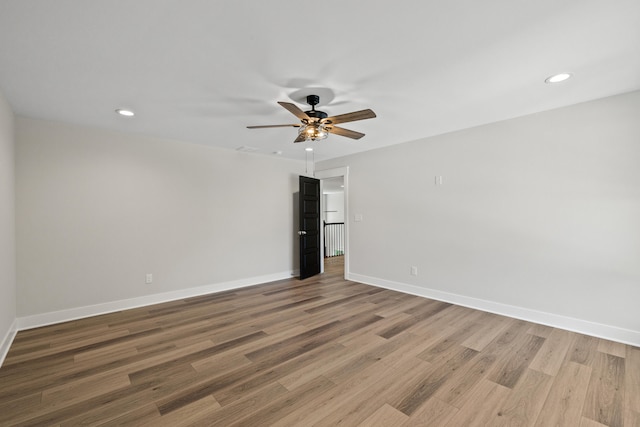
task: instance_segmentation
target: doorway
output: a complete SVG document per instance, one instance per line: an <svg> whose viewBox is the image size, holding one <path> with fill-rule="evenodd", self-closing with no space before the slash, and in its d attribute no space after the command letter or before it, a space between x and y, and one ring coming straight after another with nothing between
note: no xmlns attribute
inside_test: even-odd
<svg viewBox="0 0 640 427"><path fill-rule="evenodd" d="M349 271L348 214L348 167L339 168L317 171L314 174L316 178L321 180L321 186L322 192L321 205L323 228L325 223L329 224L342 223L342 225L335 225L329 226L339 233L339 242L325 242L325 232L321 233L322 242L322 246L326 251L321 258L321 271L324 272L325 268L329 269L333 272L337 272L337 269L341 269L343 277L347 280ZM339 227L341 227L340 231L335 230Z"/></svg>
<svg viewBox="0 0 640 427"><path fill-rule="evenodd" d="M338 177L327 178L322 180L322 206L323 206L321 218L322 222L323 244L323 253L325 270L335 274L343 274L344 266L344 253L345 249L344 242L344 223L345 219L344 212L344 178L342 176Z"/></svg>

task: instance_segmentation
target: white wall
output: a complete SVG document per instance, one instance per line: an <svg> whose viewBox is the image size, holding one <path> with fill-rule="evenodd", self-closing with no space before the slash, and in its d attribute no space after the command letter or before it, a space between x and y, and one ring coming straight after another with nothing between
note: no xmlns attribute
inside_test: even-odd
<svg viewBox="0 0 640 427"><path fill-rule="evenodd" d="M24 320L23 327L154 301L153 294L168 298L200 291L209 291L290 276L297 267L293 244L293 193L297 191L297 175L305 170L303 162L212 148L179 142L18 117L16 121L17 238L18 316ZM153 273L153 284L145 284L145 273Z"/></svg>
<svg viewBox="0 0 640 427"><path fill-rule="evenodd" d="M325 194L324 193L325 201L324 207L325 211L325 218L326 222L332 223L339 222L344 222L344 193L329 193Z"/></svg>
<svg viewBox="0 0 640 427"><path fill-rule="evenodd" d="M635 92L319 163L316 171L345 165L350 167L350 278L561 326L640 345L640 154L640 92ZM410 276L410 266L418 266L418 276ZM435 185L435 176L443 176L443 185ZM352 221L355 214L363 214L363 222Z"/></svg>
<svg viewBox="0 0 640 427"><path fill-rule="evenodd" d="M15 262L16 252L15 245L14 188L14 136L13 125L14 119L12 110L0 91L0 366L2 362L15 333L16 327L16 275Z"/></svg>

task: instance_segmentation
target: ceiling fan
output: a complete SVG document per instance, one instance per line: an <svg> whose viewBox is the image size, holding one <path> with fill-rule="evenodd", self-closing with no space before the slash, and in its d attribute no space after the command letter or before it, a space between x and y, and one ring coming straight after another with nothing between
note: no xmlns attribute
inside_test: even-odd
<svg viewBox="0 0 640 427"><path fill-rule="evenodd" d="M349 113L329 117L326 112L315 110L315 106L319 103L319 96L315 95L308 95L306 98L307 102L312 108L308 111L302 111L299 107L292 103L284 102L277 102L283 107L296 116L302 122L298 124L271 125L255 126L246 126L250 129L263 128L288 127L299 127L298 136L294 141L296 143L306 141L313 141L325 139L330 133L354 139L361 139L365 134L335 126L337 124L373 118L377 116L371 109L367 109Z"/></svg>

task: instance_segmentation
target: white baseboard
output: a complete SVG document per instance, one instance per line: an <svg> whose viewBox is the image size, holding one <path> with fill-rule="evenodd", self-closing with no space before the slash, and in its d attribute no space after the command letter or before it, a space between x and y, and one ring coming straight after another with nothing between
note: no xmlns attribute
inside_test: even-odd
<svg viewBox="0 0 640 427"><path fill-rule="evenodd" d="M15 318L12 324L9 329L0 343L0 367L2 366L7 355L11 345L17 333L18 329L18 322Z"/></svg>
<svg viewBox="0 0 640 427"><path fill-rule="evenodd" d="M550 313L480 299L383 279L348 272L345 279L383 288L480 310L601 338L640 347L640 332ZM285 272L208 285L199 287L87 306L17 318L0 344L0 367L18 331L129 309L198 296L230 290L291 278L299 272Z"/></svg>
<svg viewBox="0 0 640 427"><path fill-rule="evenodd" d="M538 311L526 308L489 301L417 286L348 272L348 280L354 281L400 292L414 295L467 307L549 326L583 334L640 347L640 331L636 331L555 314Z"/></svg>
<svg viewBox="0 0 640 427"><path fill-rule="evenodd" d="M25 330L84 318L135 308L214 293L241 288L274 281L291 278L296 272L286 272L248 278L174 291L115 301L45 313L21 317L17 318L17 330Z"/></svg>

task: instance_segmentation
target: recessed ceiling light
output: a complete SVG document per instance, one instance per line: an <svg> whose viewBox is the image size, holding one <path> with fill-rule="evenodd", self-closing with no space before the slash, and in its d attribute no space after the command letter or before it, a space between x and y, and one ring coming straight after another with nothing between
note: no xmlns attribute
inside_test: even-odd
<svg viewBox="0 0 640 427"><path fill-rule="evenodd" d="M545 78L545 83L559 83L567 80L572 77L572 73L560 73L555 75L551 76L546 79Z"/></svg>
<svg viewBox="0 0 640 427"><path fill-rule="evenodd" d="M314 151L313 150L313 148L309 147L305 148L305 151L310 152Z"/></svg>
<svg viewBox="0 0 640 427"><path fill-rule="evenodd" d="M131 117L135 115L133 111L126 109L116 109L115 112L120 115L128 117Z"/></svg>

